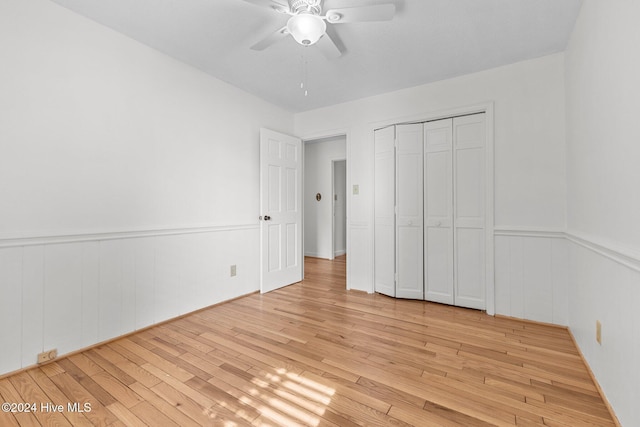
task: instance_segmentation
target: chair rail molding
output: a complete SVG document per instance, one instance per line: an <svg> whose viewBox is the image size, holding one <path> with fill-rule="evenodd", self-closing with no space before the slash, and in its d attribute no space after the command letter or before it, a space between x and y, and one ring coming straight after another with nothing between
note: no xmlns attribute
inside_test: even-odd
<svg viewBox="0 0 640 427"><path fill-rule="evenodd" d="M570 230L566 232L566 236L569 241L616 262L637 272L640 272L640 252L634 249L627 247L616 242L596 237L577 231Z"/></svg>
<svg viewBox="0 0 640 427"><path fill-rule="evenodd" d="M566 233L564 229L558 228L537 227L523 226L494 226L494 236L508 236L531 237L560 238L566 238Z"/></svg>
<svg viewBox="0 0 640 427"><path fill-rule="evenodd" d="M5 248L29 246L98 241L152 237L204 233L258 229L260 225L256 224L214 225L182 226L177 226L149 229L107 231L67 232L33 233L18 233L10 235L0 235L0 248Z"/></svg>

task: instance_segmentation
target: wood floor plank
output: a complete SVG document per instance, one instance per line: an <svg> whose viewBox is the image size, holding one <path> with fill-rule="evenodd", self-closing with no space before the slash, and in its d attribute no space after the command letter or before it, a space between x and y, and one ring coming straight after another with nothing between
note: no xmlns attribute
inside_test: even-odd
<svg viewBox="0 0 640 427"><path fill-rule="evenodd" d="M152 391L164 400L168 402L182 413L200 425L208 425L211 421L209 414L209 409L213 404L212 400L205 403L195 401L188 396L177 390L167 383L161 382L152 388Z"/></svg>
<svg viewBox="0 0 640 427"><path fill-rule="evenodd" d="M86 417L84 412L80 412L73 410L69 410L69 404L82 403L68 398L51 380L41 369L33 369L28 371L28 373L31 377L46 394L48 397L50 402L57 405L61 405L64 408L62 413L73 426L91 426L92 422Z"/></svg>
<svg viewBox="0 0 640 427"><path fill-rule="evenodd" d="M115 414L122 423L127 426L147 426L147 424L145 423L120 402L117 401L108 406L108 408L111 412Z"/></svg>
<svg viewBox="0 0 640 427"><path fill-rule="evenodd" d="M309 258L305 259L305 281L265 294L254 294L218 305L30 370L0 380L0 398L5 401L68 402L90 403L91 413L0 413L0 426L73 425L124 426L139 425L194 426L198 425L271 426L334 426L347 427L380 425L449 426L616 426L567 329L502 317L493 317L479 311L426 302L395 299L376 294L345 290L346 261L344 256L332 261Z"/></svg>
<svg viewBox="0 0 640 427"><path fill-rule="evenodd" d="M115 398L119 402L128 408L130 408L140 402L142 399L126 385L120 382L118 379L107 372L100 372L91 377L94 381Z"/></svg>
<svg viewBox="0 0 640 427"><path fill-rule="evenodd" d="M179 427L181 426L167 416L162 411L158 411L152 404L147 401L142 401L134 406L129 410L143 421L147 426Z"/></svg>
<svg viewBox="0 0 640 427"><path fill-rule="evenodd" d="M58 405L53 402L31 377L28 372L22 372L13 376L9 377L9 380L20 395L21 399L17 402L26 402L35 403L36 407L34 414L40 424L44 425L67 426L71 427L72 425L63 415L62 410L52 409Z"/></svg>
<svg viewBox="0 0 640 427"><path fill-rule="evenodd" d="M57 375L50 377L52 382L65 394L70 401L75 402L79 402L83 408L85 404L89 403L91 410L84 414L91 422L95 426L107 426L117 421L116 416L112 413L94 397L92 393L79 384L70 374L62 373Z"/></svg>
<svg viewBox="0 0 640 427"><path fill-rule="evenodd" d="M21 410L16 406L13 410L10 406L8 412L4 411L0 412L0 421L2 421L2 425L11 425L15 423L21 426L38 426L40 425L34 413L30 411ZM13 385L7 378L0 380L0 395L2 399L2 403L16 404L25 402Z"/></svg>
<svg viewBox="0 0 640 427"><path fill-rule="evenodd" d="M145 399L145 401L153 405L156 409L164 414L181 427L197 427L199 424L191 418L181 412L172 404L165 400L141 383L135 383L130 386L134 392Z"/></svg>

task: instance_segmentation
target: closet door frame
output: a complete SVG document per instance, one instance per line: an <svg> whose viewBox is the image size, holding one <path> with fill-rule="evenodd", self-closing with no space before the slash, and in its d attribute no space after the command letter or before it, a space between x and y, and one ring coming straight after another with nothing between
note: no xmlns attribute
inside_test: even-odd
<svg viewBox="0 0 640 427"><path fill-rule="evenodd" d="M373 149L374 130L398 124L425 122L479 113L485 113L485 166L484 170L485 178L485 278L486 312L491 315L495 315L494 243L494 103L490 101L484 103L408 116L402 116L369 124L370 141ZM373 253L371 259L371 273L373 277L375 267ZM371 227L370 238L375 250L373 227ZM373 217L373 202L372 204L372 215ZM372 283L371 289L375 288Z"/></svg>

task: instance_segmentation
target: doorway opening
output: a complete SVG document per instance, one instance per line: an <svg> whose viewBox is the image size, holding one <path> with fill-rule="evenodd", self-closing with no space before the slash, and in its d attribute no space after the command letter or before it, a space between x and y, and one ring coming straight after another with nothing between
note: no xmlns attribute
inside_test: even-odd
<svg viewBox="0 0 640 427"><path fill-rule="evenodd" d="M346 158L346 135L341 135L330 137L305 141L304 146L304 189L303 193L304 209L303 221L304 225L304 256L332 260L337 256L343 257L347 252L346 237L347 232L346 213L346 187L347 183L346 174L347 167Z"/></svg>

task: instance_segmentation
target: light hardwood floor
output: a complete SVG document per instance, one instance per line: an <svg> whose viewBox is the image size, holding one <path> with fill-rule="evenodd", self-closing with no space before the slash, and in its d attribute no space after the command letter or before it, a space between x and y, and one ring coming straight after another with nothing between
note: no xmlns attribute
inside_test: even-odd
<svg viewBox="0 0 640 427"><path fill-rule="evenodd" d="M254 294L207 309L75 355L0 380L1 402L31 402L37 405L36 413L0 413L0 426L60 425L239 426L347 426L404 425L427 426L534 426L606 426L615 425L566 329L488 316L480 312L424 302L391 299L381 295L345 291L345 257L333 262L307 258L305 281L264 295ZM91 411L82 413L67 410L68 402L90 403ZM48 403L63 405L63 412L43 411L40 405Z"/></svg>

